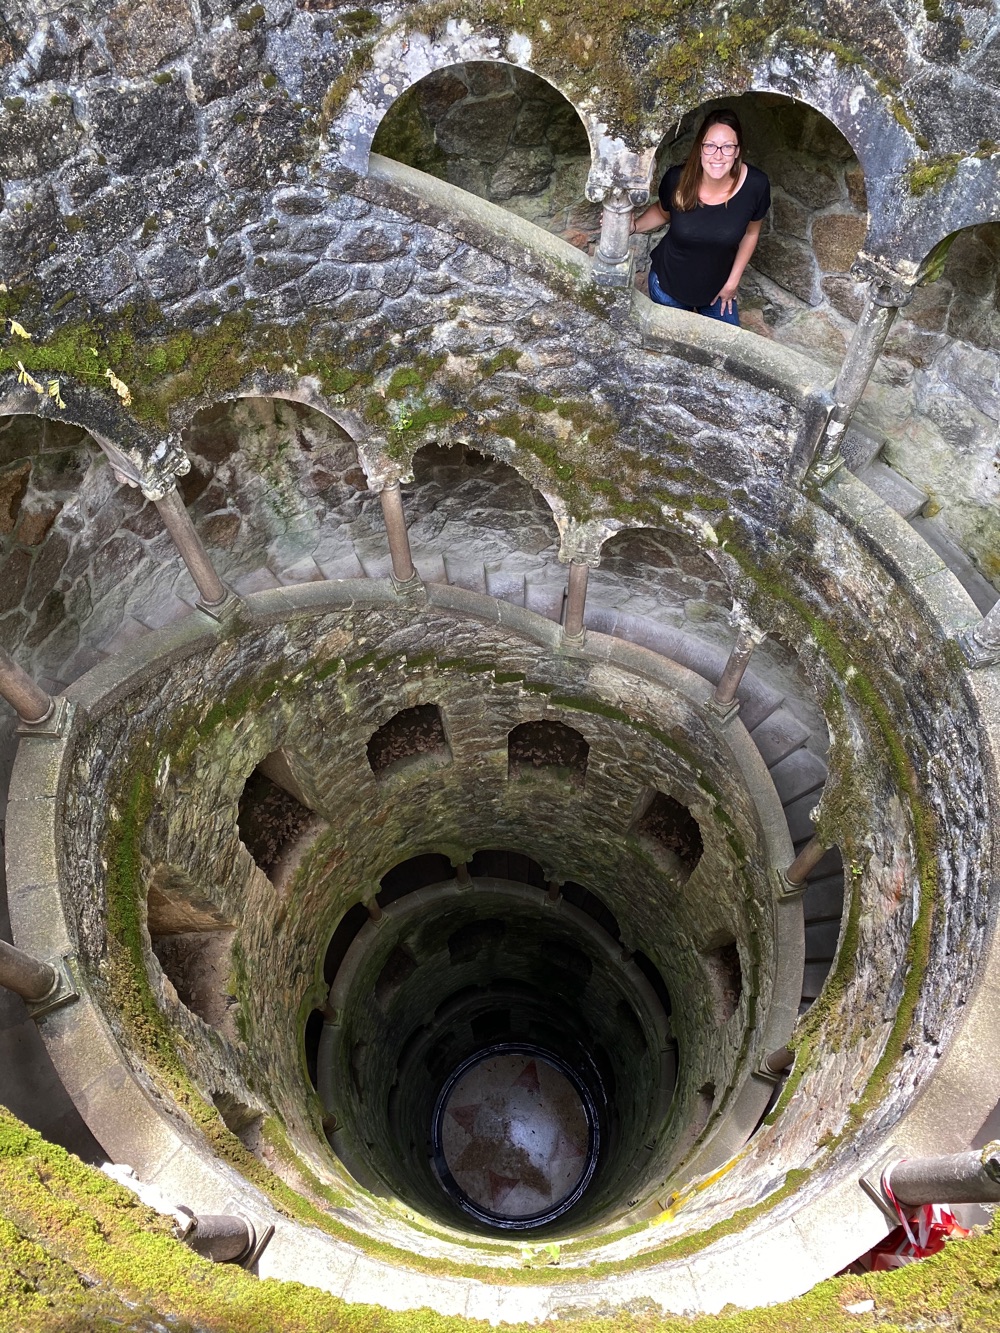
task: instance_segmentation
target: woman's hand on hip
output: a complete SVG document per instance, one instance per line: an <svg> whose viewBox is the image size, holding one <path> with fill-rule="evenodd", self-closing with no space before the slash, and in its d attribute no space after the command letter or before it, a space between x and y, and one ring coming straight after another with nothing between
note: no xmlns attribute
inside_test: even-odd
<svg viewBox="0 0 1000 1333"><path fill-rule="evenodd" d="M731 312L734 300L736 299L739 284L729 281L722 288L712 303L721 302L721 313L726 314Z"/></svg>

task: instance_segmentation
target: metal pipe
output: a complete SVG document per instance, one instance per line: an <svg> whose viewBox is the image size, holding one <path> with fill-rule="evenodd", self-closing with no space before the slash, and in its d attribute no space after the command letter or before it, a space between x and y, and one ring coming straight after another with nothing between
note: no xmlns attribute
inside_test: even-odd
<svg viewBox="0 0 1000 1333"><path fill-rule="evenodd" d="M993 1140L982 1148L945 1156L903 1159L887 1167L882 1176L883 1185L900 1204L915 1206L927 1203L1000 1203L1000 1141Z"/></svg>
<svg viewBox="0 0 1000 1333"><path fill-rule="evenodd" d="M43 1001L57 989L59 984L59 974L54 968L0 939L0 985L16 993L27 1003L32 1004Z"/></svg>
<svg viewBox="0 0 1000 1333"><path fill-rule="evenodd" d="M816 835L800 851L786 871L784 877L788 884L794 887L800 887L805 883L809 875L829 849L829 844Z"/></svg>
<svg viewBox="0 0 1000 1333"><path fill-rule="evenodd" d="M374 899L370 902L365 904L369 919L376 924L380 923L383 919L385 914L382 908Z"/></svg>
<svg viewBox="0 0 1000 1333"><path fill-rule="evenodd" d="M755 649L765 636L763 632L744 624L740 629L720 679L713 695L713 701L718 707L729 708L735 703L737 692Z"/></svg>
<svg viewBox="0 0 1000 1333"><path fill-rule="evenodd" d="M584 618L589 572L589 565L572 560L569 565L568 578L568 590L564 626L564 636L569 639L580 639L584 631Z"/></svg>
<svg viewBox="0 0 1000 1333"><path fill-rule="evenodd" d="M0 695L14 708L22 722L34 724L47 720L54 712L55 702L51 696L39 687L5 650L0 649Z"/></svg>
<svg viewBox="0 0 1000 1333"><path fill-rule="evenodd" d="M218 575L196 530L182 498L174 486L160 498L153 497L153 501L165 525L197 587L201 602L206 607L218 606L226 600L227 590Z"/></svg>
<svg viewBox="0 0 1000 1333"><path fill-rule="evenodd" d="M625 263L629 257L629 245L634 209L628 192L617 187L610 191L603 204L600 239L595 257L605 265L613 266Z"/></svg>
<svg viewBox="0 0 1000 1333"><path fill-rule="evenodd" d="M864 307L847 350L832 392L833 404L814 448L813 455L821 464L832 464L839 456L842 439L858 405L883 348L899 307L892 302L892 289L874 281L869 286Z"/></svg>
<svg viewBox="0 0 1000 1333"><path fill-rule="evenodd" d="M206 1215L194 1216L191 1226L182 1238L184 1242L197 1253L215 1263L239 1262L250 1254L256 1243L256 1237L253 1229L247 1221L233 1215Z"/></svg>
<svg viewBox="0 0 1000 1333"><path fill-rule="evenodd" d="M399 583L406 583L415 576L401 495L399 481L384 485L380 493L380 497L390 550L393 578Z"/></svg>

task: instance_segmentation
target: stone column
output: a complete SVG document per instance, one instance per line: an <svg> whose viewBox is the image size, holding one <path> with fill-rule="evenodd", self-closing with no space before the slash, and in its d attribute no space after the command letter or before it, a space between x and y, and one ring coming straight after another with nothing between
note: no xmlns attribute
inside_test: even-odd
<svg viewBox="0 0 1000 1333"><path fill-rule="evenodd" d="M631 289L633 276L633 257L629 242L635 207L644 205L648 201L650 183L654 161L654 151L649 149L637 154L625 149L621 141L609 139L601 132L585 189L585 195L589 202L603 204L601 234L593 264L594 281L597 285L608 288Z"/></svg>
<svg viewBox="0 0 1000 1333"><path fill-rule="evenodd" d="M585 634L584 625L584 618L589 570L589 565L575 560L568 563L568 589L563 632L564 641L575 643L582 643Z"/></svg>
<svg viewBox="0 0 1000 1333"><path fill-rule="evenodd" d="M738 711L737 692L747 669L754 650L766 638L766 631L761 630L746 617L737 605L734 609L732 620L738 627L737 637L712 698L712 704L727 717L733 715Z"/></svg>
<svg viewBox="0 0 1000 1333"><path fill-rule="evenodd" d="M800 851L784 874L784 880L791 890L797 891L804 887L808 876L816 866L829 848L829 844L816 835Z"/></svg>
<svg viewBox="0 0 1000 1333"><path fill-rule="evenodd" d="M55 700L38 686L4 649L0 649L0 694L15 710L21 722L30 726L47 721L55 711Z"/></svg>
<svg viewBox="0 0 1000 1333"><path fill-rule="evenodd" d="M163 492L143 490L147 498L153 501L163 521L198 589L200 608L210 611L221 608L231 594L218 576L175 485Z"/></svg>
<svg viewBox="0 0 1000 1333"><path fill-rule="evenodd" d="M970 665L974 668L984 667L1000 663L1000 602L999 600L978 625L958 636L958 640Z"/></svg>
<svg viewBox="0 0 1000 1333"><path fill-rule="evenodd" d="M417 576L412 561L399 481L385 483L380 492L380 499L387 532L392 564L392 576L395 583L400 584L408 583Z"/></svg>
<svg viewBox="0 0 1000 1333"><path fill-rule="evenodd" d="M55 993L60 985L60 976L56 969L0 939L0 985L16 993L29 1004L40 1003Z"/></svg>
<svg viewBox="0 0 1000 1333"><path fill-rule="evenodd" d="M595 256L606 266L622 265L629 257L629 244L634 207L627 193L622 188L614 188L604 197L600 238Z"/></svg>
<svg viewBox="0 0 1000 1333"><path fill-rule="evenodd" d="M832 402L805 465L820 485L842 465L841 444L880 355L898 310L910 301L916 280L861 256L854 264L851 272L857 277L870 277L864 306L831 393Z"/></svg>
<svg viewBox="0 0 1000 1333"><path fill-rule="evenodd" d="M883 1188L888 1188L899 1203L911 1207L927 1203L1000 1203L1000 1141L993 1141L980 1149L938 1157L903 1159L886 1168L882 1176Z"/></svg>

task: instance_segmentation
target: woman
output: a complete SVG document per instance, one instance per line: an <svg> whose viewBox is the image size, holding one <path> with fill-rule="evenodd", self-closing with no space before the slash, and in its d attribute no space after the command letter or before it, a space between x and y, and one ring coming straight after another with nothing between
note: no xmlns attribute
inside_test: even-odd
<svg viewBox="0 0 1000 1333"><path fill-rule="evenodd" d="M670 223L669 231L652 252L648 294L656 303L690 310L738 326L737 292L743 272L755 249L764 217L770 206L770 189L767 175L743 162L741 123L732 111L721 109L709 113L699 129L685 164L669 168L660 182L659 199L635 221L634 230L643 234Z"/></svg>

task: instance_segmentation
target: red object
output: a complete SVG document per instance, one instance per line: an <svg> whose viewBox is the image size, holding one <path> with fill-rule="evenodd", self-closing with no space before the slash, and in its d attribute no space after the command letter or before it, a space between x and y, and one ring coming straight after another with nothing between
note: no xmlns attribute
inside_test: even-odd
<svg viewBox="0 0 1000 1333"><path fill-rule="evenodd" d="M949 1238L966 1238L971 1232L959 1224L948 1205L924 1204L905 1212L892 1192L888 1170L882 1176L882 1188L892 1204L900 1220L900 1225L870 1251L867 1257L871 1271L884 1271L897 1268L940 1252Z"/></svg>

